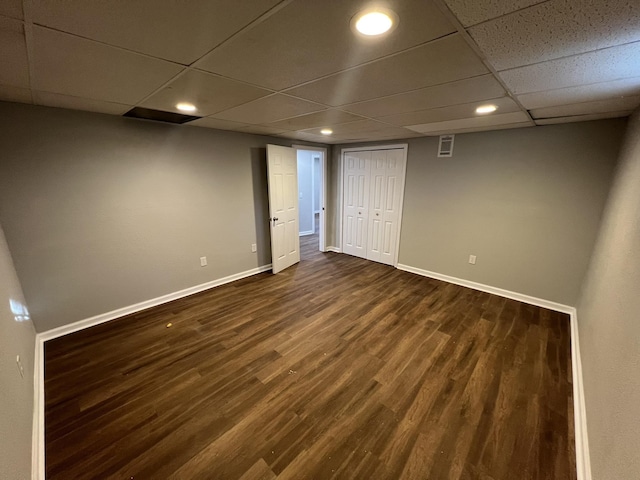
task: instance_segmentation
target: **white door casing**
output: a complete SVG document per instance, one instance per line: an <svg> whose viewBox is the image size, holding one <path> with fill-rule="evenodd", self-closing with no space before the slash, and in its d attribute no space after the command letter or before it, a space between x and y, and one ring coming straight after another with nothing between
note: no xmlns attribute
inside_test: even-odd
<svg viewBox="0 0 640 480"><path fill-rule="evenodd" d="M371 152L355 152L345 156L344 177L343 176L344 207L343 252L352 255L367 259L367 244L369 211L370 181L370 166Z"/></svg>
<svg viewBox="0 0 640 480"><path fill-rule="evenodd" d="M275 274L300 261L300 253L298 223L298 200L297 159L296 150L292 148L273 145L267 145L268 183L271 240L272 252L272 269Z"/></svg>

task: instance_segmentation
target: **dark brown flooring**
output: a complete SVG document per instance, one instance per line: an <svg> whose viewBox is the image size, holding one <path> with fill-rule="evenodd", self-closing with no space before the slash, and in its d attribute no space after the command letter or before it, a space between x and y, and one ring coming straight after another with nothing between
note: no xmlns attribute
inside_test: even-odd
<svg viewBox="0 0 640 480"><path fill-rule="evenodd" d="M391 479L575 479L568 316L401 271L346 255L317 253L317 236L303 237L303 261L276 276L264 273L46 343L46 469L48 479Z"/></svg>

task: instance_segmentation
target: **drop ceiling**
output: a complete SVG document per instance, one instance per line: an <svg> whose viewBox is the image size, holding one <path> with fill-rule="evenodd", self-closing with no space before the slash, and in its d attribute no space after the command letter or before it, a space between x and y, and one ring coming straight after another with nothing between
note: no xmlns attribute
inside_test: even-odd
<svg viewBox="0 0 640 480"><path fill-rule="evenodd" d="M388 0L383 3L400 17L397 28L377 39L353 35L350 26L352 17L372 3L365 0L322 1L318 0L188 0L112 0L104 3L81 0L4 0L0 5L0 100L120 115L137 106L173 112L178 101L196 104L200 118L184 126L239 131L327 143L342 143L522 127L626 116L640 105L640 3L636 0ZM477 116L476 106L491 103L499 108L493 115ZM331 137L319 134L325 126L333 130Z"/></svg>

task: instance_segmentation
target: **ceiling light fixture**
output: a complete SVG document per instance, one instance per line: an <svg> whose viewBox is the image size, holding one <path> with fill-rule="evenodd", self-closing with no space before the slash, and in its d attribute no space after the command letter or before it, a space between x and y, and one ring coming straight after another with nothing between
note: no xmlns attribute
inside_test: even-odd
<svg viewBox="0 0 640 480"><path fill-rule="evenodd" d="M178 103L176 106L177 109L184 112L192 112L196 111L196 106L190 103Z"/></svg>
<svg viewBox="0 0 640 480"><path fill-rule="evenodd" d="M475 111L478 114L487 114L495 112L498 108L494 105L484 105L477 107Z"/></svg>
<svg viewBox="0 0 640 480"><path fill-rule="evenodd" d="M330 135L334 132L332 130L328 128L325 128L321 130L320 133L324 135Z"/></svg>
<svg viewBox="0 0 640 480"><path fill-rule="evenodd" d="M368 37L376 36L384 34L397 25L398 21L397 15L392 11L385 9L378 8L373 10L366 10L359 13L352 18L352 27L361 34Z"/></svg>

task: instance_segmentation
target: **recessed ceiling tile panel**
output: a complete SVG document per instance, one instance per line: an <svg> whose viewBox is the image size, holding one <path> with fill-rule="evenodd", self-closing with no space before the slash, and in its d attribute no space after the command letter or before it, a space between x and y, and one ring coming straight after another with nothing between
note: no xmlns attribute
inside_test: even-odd
<svg viewBox="0 0 640 480"><path fill-rule="evenodd" d="M21 103L26 103L30 104L33 103L31 91L28 89L19 87L15 87L6 85L0 85L0 101L14 102Z"/></svg>
<svg viewBox="0 0 640 480"><path fill-rule="evenodd" d="M0 84L18 87L29 88L29 75L27 53L23 25L20 21L3 17L0 17Z"/></svg>
<svg viewBox="0 0 640 480"><path fill-rule="evenodd" d="M330 137L335 138L358 138L363 136L364 134L376 136L389 136L396 135L401 136L408 133L412 133L403 128L378 122L371 120L363 120L359 121L338 125L332 127L333 133ZM306 133L315 134L320 134L320 128L305 130Z"/></svg>
<svg viewBox="0 0 640 480"><path fill-rule="evenodd" d="M43 91L130 105L135 104L181 71L182 67L178 65L123 50L52 30L34 26L34 90Z"/></svg>
<svg viewBox="0 0 640 480"><path fill-rule="evenodd" d="M202 117L204 118L197 119L187 123L186 125L192 126L196 126L215 129L224 130L236 131L243 127L249 126L247 124L217 119L209 117Z"/></svg>
<svg viewBox="0 0 640 480"><path fill-rule="evenodd" d="M535 120L536 125L548 125L566 123L570 123L603 119L625 117L631 115L633 111L621 111L619 112L611 112L594 114L563 117L559 117L540 119Z"/></svg>
<svg viewBox="0 0 640 480"><path fill-rule="evenodd" d="M370 117L379 117L387 115L411 112L493 98L505 95L504 89L494 76L489 74L435 86L420 89L409 92L348 105L340 107L344 110Z"/></svg>
<svg viewBox="0 0 640 480"><path fill-rule="evenodd" d="M268 97L264 97L246 104L221 112L212 117L219 119L227 120L249 124L268 124L288 118L316 111L324 110L326 107L321 105L285 95L276 94Z"/></svg>
<svg viewBox="0 0 640 480"><path fill-rule="evenodd" d="M115 115L119 115L123 114L132 108L132 106L98 100L88 99L46 92L34 92L35 103L39 105L75 110L79 110L95 112Z"/></svg>
<svg viewBox="0 0 640 480"><path fill-rule="evenodd" d="M185 102L193 103L197 108L197 112L193 115L207 116L248 102L268 95L273 92L210 74L192 70L186 72L161 90L143 102L142 106L155 109L180 113L176 107L176 103Z"/></svg>
<svg viewBox="0 0 640 480"><path fill-rule="evenodd" d="M291 3L277 13L209 54L198 64L199 68L277 90L283 89L369 61L434 39L455 31L454 27L434 3L429 0L414 1L398 0L389 5L399 17L398 27L390 33L379 38L366 38L354 35L350 28L350 19L365 6L361 0L345 0L329 2L314 0L298 0Z"/></svg>
<svg viewBox="0 0 640 480"><path fill-rule="evenodd" d="M612 0L596 2L591 0L551 0L471 28L469 32L496 70L502 70L628 43L640 40L640 3L636 0Z"/></svg>
<svg viewBox="0 0 640 480"><path fill-rule="evenodd" d="M445 0L446 3L464 26L469 26L519 10L547 0L476 0L472 1L466 0Z"/></svg>
<svg viewBox="0 0 640 480"><path fill-rule="evenodd" d="M349 113L337 110L327 110L319 112L303 115L269 124L274 127L281 127L287 130L299 130L317 127L326 127L339 124L362 120L362 117Z"/></svg>
<svg viewBox="0 0 640 480"><path fill-rule="evenodd" d="M513 93L520 94L617 80L634 77L640 77L640 41L635 43L614 47L570 57L562 58L498 73Z"/></svg>
<svg viewBox="0 0 640 480"><path fill-rule="evenodd" d="M456 34L427 44L409 51L322 79L287 91L292 95L316 101L333 106L339 106L426 87L481 75L488 73L487 69L479 58L460 36Z"/></svg>
<svg viewBox="0 0 640 480"><path fill-rule="evenodd" d="M482 116L471 118L430 123L408 126L409 129L420 133L438 132L481 127L492 127L494 126L529 122L529 126L533 124L526 113L522 112L516 112L503 114Z"/></svg>
<svg viewBox="0 0 640 480"><path fill-rule="evenodd" d="M437 136L447 134L452 134L473 133L487 131L491 131L511 129L531 127L535 125L530 121L526 122L523 122L492 126L476 127L465 128L455 129L448 129L446 130L429 132L426 136Z"/></svg>
<svg viewBox="0 0 640 480"><path fill-rule="evenodd" d="M495 105L498 109L498 113L508 113L521 111L520 107L509 97L504 97L495 99L458 105L407 113L385 116L378 118L382 121L389 123L403 126L459 119L476 117L475 109L481 105L488 104Z"/></svg>
<svg viewBox="0 0 640 480"><path fill-rule="evenodd" d="M250 22L277 4L281 0L253 0L249 1L227 0L190 0L186 1L168 0L120 0L98 1L76 0L40 0L33 3L33 18L35 23L146 54L184 64L190 64Z"/></svg>
<svg viewBox="0 0 640 480"><path fill-rule="evenodd" d="M563 117L611 112L632 110L640 105L640 96L632 96L622 98L580 103L571 105L555 106L531 110L530 113L534 119L548 118L553 117Z"/></svg>
<svg viewBox="0 0 640 480"><path fill-rule="evenodd" d="M289 130L285 129L266 126L260 125L248 125L238 130L238 131L248 133L264 135L274 135L283 133Z"/></svg>
<svg viewBox="0 0 640 480"><path fill-rule="evenodd" d="M3 0L0 3L0 15L1 15L17 19L23 19L23 11L22 0Z"/></svg>
<svg viewBox="0 0 640 480"><path fill-rule="evenodd" d="M626 96L640 95L640 77L636 77L616 81L599 83L588 85L537 92L519 95L518 99L523 106L528 109L541 108L559 105L565 105Z"/></svg>
<svg viewBox="0 0 640 480"><path fill-rule="evenodd" d="M317 135L312 134L304 132L294 131L289 131L276 136L280 137L297 140L301 140L311 142L325 144L330 144L339 143L339 140L331 138L331 136Z"/></svg>

